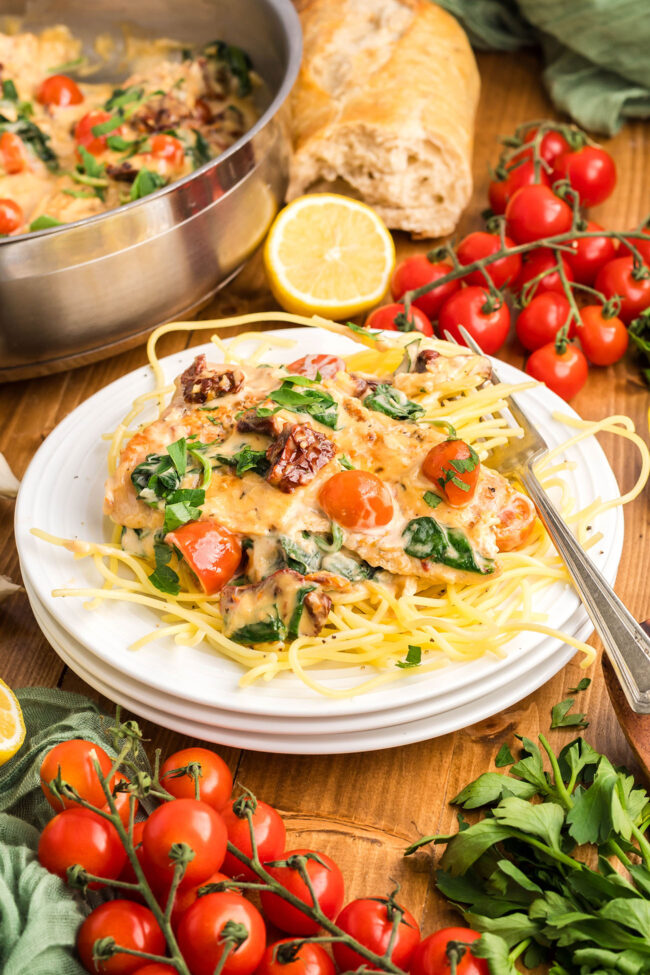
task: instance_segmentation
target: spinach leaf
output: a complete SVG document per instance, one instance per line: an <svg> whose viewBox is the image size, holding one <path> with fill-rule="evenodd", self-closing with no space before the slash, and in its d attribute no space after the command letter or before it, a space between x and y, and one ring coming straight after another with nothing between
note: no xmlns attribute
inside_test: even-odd
<svg viewBox="0 0 650 975"><path fill-rule="evenodd" d="M358 335L370 336L373 339L381 334L381 330L368 329L368 328L360 326L349 321L345 323L346 327Z"/></svg>
<svg viewBox="0 0 650 975"><path fill-rule="evenodd" d="M193 162L194 169L198 169L205 164L210 161L212 157L209 145L201 133L197 129L193 129L195 140L193 145L190 149Z"/></svg>
<svg viewBox="0 0 650 975"><path fill-rule="evenodd" d="M299 629L304 607L304 601L307 594L315 590L316 586L312 585L310 586L304 586L299 589L296 596L296 604L290 619L287 630L287 639L296 639L299 635Z"/></svg>
<svg viewBox="0 0 650 975"><path fill-rule="evenodd" d="M134 201L145 197L166 184L166 179L158 173L144 167L139 170L130 190L130 200Z"/></svg>
<svg viewBox="0 0 650 975"><path fill-rule="evenodd" d="M104 104L104 109L109 112L116 110L140 101L144 98L144 89L132 85L127 88L118 88L114 89L111 96Z"/></svg>
<svg viewBox="0 0 650 975"><path fill-rule="evenodd" d="M339 525L335 522L331 522L331 543L325 539L315 535L314 540L319 549L325 553L335 553L339 551L343 544L343 534Z"/></svg>
<svg viewBox="0 0 650 975"><path fill-rule="evenodd" d="M303 575L315 571L320 567L321 557L313 536L308 536L309 549L304 549L286 535L280 535L279 540L285 555L288 567L297 571Z"/></svg>
<svg viewBox="0 0 650 975"><path fill-rule="evenodd" d="M241 477L248 471L253 471L263 478L270 468L270 463L266 457L266 451L262 450L261 451L255 450L247 444L237 452L231 455L224 455L218 454L215 458L219 463L228 466L235 467L235 472L236 476Z"/></svg>
<svg viewBox="0 0 650 975"><path fill-rule="evenodd" d="M252 82L250 76L252 65L249 55L239 47L227 43L221 40L216 40L205 46L204 52L207 57L225 64L238 83L237 93L239 97L244 97L252 92Z"/></svg>
<svg viewBox="0 0 650 975"><path fill-rule="evenodd" d="M201 485L201 488L205 489L210 484L212 476L212 468L209 460L202 451L202 448L207 445L204 445L195 444L188 447L188 452L194 459L198 461L203 473Z"/></svg>
<svg viewBox="0 0 650 975"><path fill-rule="evenodd" d="M168 445L167 451L178 474L182 478L186 472L187 466L187 446L185 438L181 438L173 443Z"/></svg>
<svg viewBox="0 0 650 975"><path fill-rule="evenodd" d="M180 477L173 465L172 459L169 455L149 454L144 461L135 468L131 474L131 480L136 490L138 497L155 507L158 501L166 498L180 486Z"/></svg>
<svg viewBox="0 0 650 975"><path fill-rule="evenodd" d="M2 98L8 101L17 102L19 96L13 80L7 79L2 82Z"/></svg>
<svg viewBox="0 0 650 975"><path fill-rule="evenodd" d="M398 668L407 669L418 666L421 662L422 652L420 646L409 645L407 654L404 661L398 661L396 665Z"/></svg>
<svg viewBox="0 0 650 975"><path fill-rule="evenodd" d="M382 413L394 419L413 421L425 413L424 408L408 399L403 392L388 384L382 383L377 386L375 390L363 399L363 405L368 409Z"/></svg>
<svg viewBox="0 0 650 975"><path fill-rule="evenodd" d="M117 114L104 121L93 126L92 125L91 132L94 137L99 138L112 132L120 126L124 120L123 115Z"/></svg>
<svg viewBox="0 0 650 975"><path fill-rule="evenodd" d="M170 532L188 522L193 521L198 519L201 513L200 507L192 502L192 498L178 497L180 495L190 494L191 495L203 495L199 502L202 505L204 498L204 491L185 491L181 490L173 493L167 502L165 509L164 522L163 526L165 533Z"/></svg>
<svg viewBox="0 0 650 975"><path fill-rule="evenodd" d="M0 117L0 134L7 132L13 133L21 139L41 161L45 163L48 169L55 171L58 167L58 158L49 145L50 136L45 134L36 124L20 115L15 122L4 121Z"/></svg>
<svg viewBox="0 0 650 975"><path fill-rule="evenodd" d="M286 625L280 616L277 606L274 606L274 612L262 620L242 626L231 635L231 639L237 643L250 644L272 642L286 639L287 629Z"/></svg>
<svg viewBox="0 0 650 975"><path fill-rule="evenodd" d="M431 560L460 570L488 574L494 571L494 561L484 557L473 550L465 534L458 529L446 527L437 522L433 517L425 516L410 520L403 533L406 554L422 560Z"/></svg>
<svg viewBox="0 0 650 975"><path fill-rule="evenodd" d="M339 463L344 469L348 470L352 470L356 469L352 463L346 455L340 455L338 458Z"/></svg>
<svg viewBox="0 0 650 975"><path fill-rule="evenodd" d="M32 232L63 225L61 221L46 214L41 215L29 224L29 231Z"/></svg>
<svg viewBox="0 0 650 975"><path fill-rule="evenodd" d="M293 412L306 414L332 429L336 429L338 420L337 403L330 394L320 389L305 388L303 383L296 383L293 378L284 380L280 388L270 393L269 398L280 406Z"/></svg>
<svg viewBox="0 0 650 975"><path fill-rule="evenodd" d="M351 582L355 582L372 577L374 570L367 562L358 560L350 555L342 552L337 552L323 557L321 565L322 569L337 575L339 575Z"/></svg>

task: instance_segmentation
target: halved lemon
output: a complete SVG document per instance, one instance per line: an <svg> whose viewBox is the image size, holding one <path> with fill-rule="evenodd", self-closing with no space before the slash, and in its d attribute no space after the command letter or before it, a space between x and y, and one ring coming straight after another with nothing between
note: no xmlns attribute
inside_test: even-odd
<svg viewBox="0 0 650 975"><path fill-rule="evenodd" d="M25 738L25 727L22 712L17 699L5 682L0 679L0 765L6 763L20 748Z"/></svg>
<svg viewBox="0 0 650 975"><path fill-rule="evenodd" d="M368 205L334 194L310 194L296 199L281 211L273 223L264 248L264 261L273 295L284 309L293 313L307 315L316 314L336 319L358 314L377 305L386 292L395 261L395 250L391 234L376 213Z"/></svg>

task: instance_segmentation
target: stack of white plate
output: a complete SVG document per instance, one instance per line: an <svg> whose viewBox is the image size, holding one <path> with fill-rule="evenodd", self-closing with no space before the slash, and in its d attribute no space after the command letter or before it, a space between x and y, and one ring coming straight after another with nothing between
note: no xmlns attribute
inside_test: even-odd
<svg viewBox="0 0 650 975"><path fill-rule="evenodd" d="M170 637L154 641L135 651L128 649L135 640L163 625L155 612L137 604L107 600L87 609L80 598L51 596L55 588L93 588L102 583L91 559L75 560L69 552L32 536L33 526L60 537L95 541L109 538L110 530L101 514L107 447L101 436L117 426L137 396L153 388L151 371L144 367L104 388L75 410L51 433L34 458L21 485L16 511L16 536L25 586L39 626L60 657L91 686L133 712L169 728L212 742L264 751L311 754L353 752L385 748L436 737L496 713L539 687L570 659L574 648L539 634L522 632L509 643L504 659L487 657L424 674L413 673L359 697L320 697L290 673L241 689L241 668L204 646L177 646ZM597 497L618 497L616 480L599 445L591 438L568 448L566 457L576 465L567 474L568 487L581 508ZM549 625L584 640L593 628L571 587L558 583L537 595L533 610L547 614ZM311 352L347 354L360 348L349 340L311 329L292 329L266 333L296 342L293 348L270 349L263 361L286 361ZM554 411L576 416L565 403L541 386L522 395L523 402L551 446L563 442L574 432L552 417ZM604 536L592 555L610 583L614 582L623 540L623 518L619 507L602 514L595 526ZM323 665L313 671L315 677L337 691L371 677L369 669L337 669ZM182 351L162 362L170 380L187 366L199 350L218 360L219 352L212 346ZM504 380L520 381L521 372L499 363ZM238 348L238 355L251 354L257 341L251 338L249 347ZM153 418L153 405L143 416L143 421Z"/></svg>

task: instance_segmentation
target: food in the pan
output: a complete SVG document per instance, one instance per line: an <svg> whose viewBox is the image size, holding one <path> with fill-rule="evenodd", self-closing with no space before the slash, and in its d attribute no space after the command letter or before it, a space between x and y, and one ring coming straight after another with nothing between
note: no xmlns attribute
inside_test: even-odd
<svg viewBox="0 0 650 975"><path fill-rule="evenodd" d="M37 35L30 33L0 34L0 234L18 234L68 223L135 201L195 170L233 144L252 125L258 114L256 100L261 84L245 51L217 39L200 49L185 49L170 41L162 40L139 46L130 73L116 84L94 83L76 75L85 67L79 43L61 26Z"/></svg>

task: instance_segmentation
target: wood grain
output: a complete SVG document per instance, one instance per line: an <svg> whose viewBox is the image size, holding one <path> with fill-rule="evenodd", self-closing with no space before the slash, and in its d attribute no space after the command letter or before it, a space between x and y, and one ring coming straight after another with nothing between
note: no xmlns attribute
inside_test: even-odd
<svg viewBox="0 0 650 975"><path fill-rule="evenodd" d="M394 879L402 884L402 898L428 929L453 917L430 882L437 853L426 851L405 862L402 855L405 845L423 833L455 829L456 813L448 801L471 778L493 767L494 756L503 740L513 744L514 731L533 737L550 726L550 708L585 674L574 661L536 693L489 720L443 738L391 750L343 756L313 757L282 756L222 749L239 782L277 806L287 818L291 846L312 845L333 855L342 865L350 896L388 892ZM20 476L44 437L68 413L94 391L146 361L143 348L64 374L0 387L0 447ZM498 137L512 130L518 123L552 114L540 82L540 65L533 54L503 55L479 55L483 87L475 154L475 194L458 230L459 236L479 226L479 214L486 205L488 163L496 161ZM99 696L64 668L39 632L22 592L0 606L0 673L14 688L26 684L57 685ZM593 213L595 219L621 229L636 224L650 207L650 138L648 127L640 123L627 126L610 145L619 169L619 184L614 197ZM627 413L647 435L648 390L637 382L633 365L627 361L611 369L592 370L588 383L572 405L584 416L598 418L610 413ZM626 510L626 541L615 590L639 619L649 615L650 587L647 568L641 569L641 552L647 552L648 510L647 494ZM634 757L616 721L599 668L591 669L592 686L580 696L579 705L592 722L586 735L597 749L606 749L614 762L634 765ZM200 315L201 319L273 308L258 254L231 285L222 291ZM19 573L12 535L12 505L0 500L0 571L18 579ZM638 464L625 444L604 437L602 442L622 487L631 485ZM175 748L187 740L143 721L151 747ZM169 335L161 345L163 354L205 340L204 332L189 336ZM402 235L396 235L399 256L422 249ZM523 365L523 354L513 341L504 356L517 367ZM551 733L552 743L560 748L572 735L559 730Z"/></svg>

